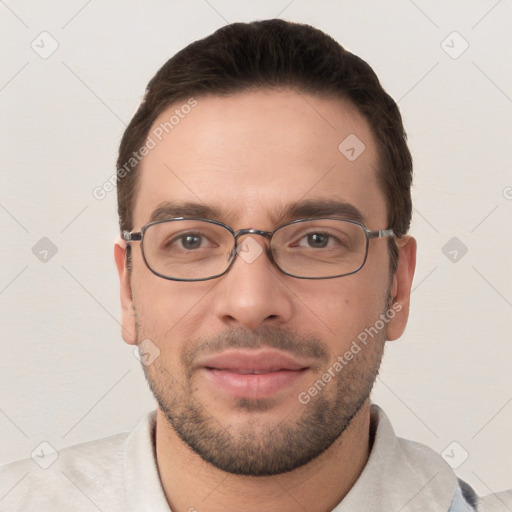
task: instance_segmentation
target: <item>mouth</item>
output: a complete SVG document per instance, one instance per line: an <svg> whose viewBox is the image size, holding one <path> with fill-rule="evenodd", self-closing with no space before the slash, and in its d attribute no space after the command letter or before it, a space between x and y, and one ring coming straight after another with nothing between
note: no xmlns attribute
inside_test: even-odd
<svg viewBox="0 0 512 512"><path fill-rule="evenodd" d="M215 387L215 392L219 391L227 394L234 398L245 398L260 399L272 397L280 392L289 390L309 370L309 365L280 352L265 350L252 351L242 350L234 350L221 353L200 362L199 369Z"/></svg>
<svg viewBox="0 0 512 512"><path fill-rule="evenodd" d="M276 370L267 370L245 369L220 368L207 367L205 368L209 370L214 370L223 371L245 375L257 375L273 373L284 371L295 371L282 368L284 369Z"/></svg>

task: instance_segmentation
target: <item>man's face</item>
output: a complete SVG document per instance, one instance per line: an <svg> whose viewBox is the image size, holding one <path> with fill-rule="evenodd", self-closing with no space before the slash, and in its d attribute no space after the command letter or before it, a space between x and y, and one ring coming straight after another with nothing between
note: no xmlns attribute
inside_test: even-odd
<svg viewBox="0 0 512 512"><path fill-rule="evenodd" d="M406 313L386 315L386 322L377 322L391 307L389 300L397 290L397 280L390 278L387 239L371 240L367 260L360 272L336 279L302 280L282 274L253 242L266 249L267 239L250 234L239 241L252 239L246 246L252 257L240 253L229 272L217 279L195 282L179 282L158 278L145 266L138 243L132 246L133 271L130 277L117 261L124 280L124 326L137 337L124 336L130 344L149 339L160 351L160 356L143 370L163 413L182 440L207 461L228 472L251 475L276 474L296 468L322 453L338 438L367 399L379 366L387 331L393 329L392 338L402 333ZM134 232L150 221L154 211L169 201L174 209L168 217L211 215L235 229L252 228L269 231L291 219L291 204L311 217L327 216L343 215L336 210L343 202L357 209L368 229L387 229L385 198L376 178L379 167L375 140L366 121L352 106L340 101L287 91L255 91L224 97L197 97L197 105L170 130L142 162L134 210ZM366 146L354 161L351 150L341 152L338 145L353 133ZM173 105L154 122L153 129L166 121L181 104ZM316 383L327 371L332 376L323 385ZM366 331L367 343L352 343ZM351 350L353 358L343 356Z"/></svg>

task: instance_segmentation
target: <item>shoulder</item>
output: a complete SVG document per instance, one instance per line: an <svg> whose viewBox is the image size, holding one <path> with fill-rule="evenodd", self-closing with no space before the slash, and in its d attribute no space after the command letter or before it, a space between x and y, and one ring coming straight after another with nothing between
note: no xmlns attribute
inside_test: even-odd
<svg viewBox="0 0 512 512"><path fill-rule="evenodd" d="M47 453L42 449L41 454L35 453L33 459L20 460L0 467L0 511L36 511L54 510L55 505L79 511L97 510L108 504L113 496L118 497L123 485L124 444L129 434L123 433L106 438L77 445L63 449L59 452Z"/></svg>
<svg viewBox="0 0 512 512"><path fill-rule="evenodd" d="M388 496L389 488L398 483L417 495L414 500L415 510L433 510L432 505L437 506L436 510L444 510L452 512L512 512L512 490L479 497L469 484L458 478L453 470L438 452L423 444L396 436L386 415L378 406L371 404L372 431L375 440L368 464L363 473L371 477L372 482L379 480L384 488L381 494L380 502ZM386 509L401 509L395 506Z"/></svg>
<svg viewBox="0 0 512 512"><path fill-rule="evenodd" d="M479 499L479 506L478 508L479 512L510 512L512 509L512 489L504 491L487 495Z"/></svg>

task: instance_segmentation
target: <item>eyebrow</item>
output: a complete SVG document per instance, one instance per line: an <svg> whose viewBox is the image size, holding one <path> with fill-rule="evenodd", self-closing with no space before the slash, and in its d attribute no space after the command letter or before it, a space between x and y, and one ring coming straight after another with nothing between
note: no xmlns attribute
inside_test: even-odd
<svg viewBox="0 0 512 512"><path fill-rule="evenodd" d="M363 222L365 217L360 210L348 202L335 198L322 198L320 199L300 200L275 208L270 216L273 224L277 225L292 220L307 218L338 217L349 220ZM237 217L232 213L228 213L222 209L200 203L188 202L180 203L169 201L165 201L158 204L156 209L151 213L150 222L165 220L173 218L202 218L229 223L234 221Z"/></svg>
<svg viewBox="0 0 512 512"><path fill-rule="evenodd" d="M222 212L217 208L209 206L205 204L188 202L182 203L178 203L169 201L165 201L158 204L157 208L151 213L150 222L182 217L201 218L214 220L218 220L223 217Z"/></svg>
<svg viewBox="0 0 512 512"><path fill-rule="evenodd" d="M355 206L343 200L335 198L322 198L320 199L312 199L303 201L299 201L286 205L279 214L279 221L284 222L297 219L306 218L336 217L361 222L365 220L363 213Z"/></svg>

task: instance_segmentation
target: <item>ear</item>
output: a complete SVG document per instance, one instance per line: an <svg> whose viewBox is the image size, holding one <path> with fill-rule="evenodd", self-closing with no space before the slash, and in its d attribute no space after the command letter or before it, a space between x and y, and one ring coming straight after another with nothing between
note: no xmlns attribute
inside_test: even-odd
<svg viewBox="0 0 512 512"><path fill-rule="evenodd" d="M417 246L416 241L413 237L405 236L397 240L399 252L397 270L393 278L391 290L391 309L395 312L395 316L389 321L387 328L387 339L391 341L400 337L404 332L407 322L409 314L410 298L411 289L416 263L416 250Z"/></svg>
<svg viewBox="0 0 512 512"><path fill-rule="evenodd" d="M127 245L122 239L118 239L114 246L114 256L120 280L121 317L122 331L122 336L125 342L131 345L136 345L137 340L136 331L136 320L131 288L130 275L127 268L126 261L126 255Z"/></svg>

